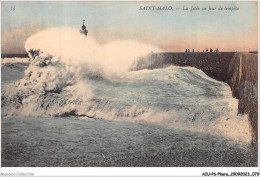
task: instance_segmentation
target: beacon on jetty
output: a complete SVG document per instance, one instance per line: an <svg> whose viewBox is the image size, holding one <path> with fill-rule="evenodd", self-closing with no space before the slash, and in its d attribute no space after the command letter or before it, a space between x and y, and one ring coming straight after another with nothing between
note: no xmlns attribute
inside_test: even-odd
<svg viewBox="0 0 260 177"><path fill-rule="evenodd" d="M84 26L85 20L83 20L82 30L81 28L80 33L85 35L87 38L88 30L86 28L85 24Z"/></svg>

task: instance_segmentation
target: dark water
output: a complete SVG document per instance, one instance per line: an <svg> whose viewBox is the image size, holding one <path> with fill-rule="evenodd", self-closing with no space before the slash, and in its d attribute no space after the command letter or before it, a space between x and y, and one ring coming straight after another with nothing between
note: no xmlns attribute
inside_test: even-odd
<svg viewBox="0 0 260 177"><path fill-rule="evenodd" d="M2 83L5 83L15 81L19 79L22 79L24 76L24 72L28 67L29 64L23 63L14 63L16 64L11 63L10 64L6 64L5 66L1 68L1 77Z"/></svg>
<svg viewBox="0 0 260 177"><path fill-rule="evenodd" d="M257 154L249 147L241 147L240 145L231 143L224 138L207 134L169 129L163 127L112 121L89 119L85 120L77 118L33 117L11 117L2 120L2 166L18 166L22 167L37 166L62 166L66 167L77 166L128 166L135 167L140 166L165 167L169 166L176 167L227 167L232 166L234 167L257 166Z"/></svg>
<svg viewBox="0 0 260 177"><path fill-rule="evenodd" d="M22 167L39 166L145 166L199 167L257 166L257 153L250 144L250 136L248 127L245 117L237 115L237 101L232 97L228 86L222 83L209 78L200 71L193 68L181 68L173 66L165 69L150 71L133 71L133 79L129 81L112 82L89 80L88 87L97 96L93 101L97 104L96 115L95 119L85 119L72 117L14 116L2 118L1 132L2 142L2 166L18 166ZM23 73L27 66L27 64L8 64L2 67L2 86L9 84L24 77ZM12 84L8 85L11 92L21 87L14 88ZM13 112L8 106L1 109L7 112ZM117 114L109 114L105 109L115 111ZM48 102L48 97L44 97L43 101ZM110 104L104 104L105 99ZM146 108L140 110L138 106ZM59 99L64 95L59 95Z"/></svg>

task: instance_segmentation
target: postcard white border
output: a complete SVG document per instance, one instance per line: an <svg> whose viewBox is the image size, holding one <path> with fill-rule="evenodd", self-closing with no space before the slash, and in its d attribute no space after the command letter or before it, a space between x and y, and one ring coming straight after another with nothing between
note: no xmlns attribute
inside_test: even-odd
<svg viewBox="0 0 260 177"><path fill-rule="evenodd" d="M151 176L149 177L158 176L179 176L177 177L186 176L202 176L202 172L219 172L223 173L240 172L259 172L259 161L260 155L258 154L258 167L0 167L0 172L9 174L12 176L23 176L20 174L34 173L33 177L34 176L87 176L109 176L113 177L120 176ZM235 0L237 1L258 2L258 22L260 17L259 12L259 6L260 8L259 0ZM33 1L31 0L0 0L1 2L6 1ZM196 1L194 0L164 0L160 2L167 1ZM259 33L259 25L258 28L258 51L259 49L259 40L260 42ZM158 0L141 0L143 1L160 1ZM56 1L72 1L70 0L53 0ZM138 1L139 3L140 0L127 0L130 1ZM76 0L79 1L90 1L88 0ZM216 0L225 2L227 0ZM124 0L113 0L116 1L126 1ZM112 1L110 0L100 0L103 1ZM208 0L198 0L201 1L210 1ZM258 78L260 78L259 71L258 73ZM0 9L0 18L1 16L1 7ZM0 45L1 43L1 35L0 37ZM258 63L258 71L260 67ZM258 95L258 97L258 103L260 100ZM260 110L258 104L258 112ZM52 0L44 0L47 1L54 1ZM91 0L94 1L101 1L99 0ZM259 60L259 56L258 54L258 62ZM258 88L258 94L259 92L259 86ZM259 120L258 122L258 128L259 126ZM259 153L259 145L258 147L258 151ZM258 130L258 135L260 134ZM1 142L1 135L0 140ZM217 1L213 0L211 1ZM0 74L1 77L1 71Z"/></svg>

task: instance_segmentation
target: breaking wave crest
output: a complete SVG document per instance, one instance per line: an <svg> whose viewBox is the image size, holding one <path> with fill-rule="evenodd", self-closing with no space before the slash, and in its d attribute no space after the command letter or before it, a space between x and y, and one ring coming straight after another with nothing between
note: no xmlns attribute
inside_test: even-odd
<svg viewBox="0 0 260 177"><path fill-rule="evenodd" d="M96 118L112 120L120 120L141 123L149 123L164 126L210 133L225 136L238 141L250 141L249 125L245 116L237 115L237 100L233 98L228 85L210 78L200 70L190 67L182 67L172 66L161 69L132 71L138 68L147 68L153 61L151 52L162 52L156 47L132 41L118 41L103 45L99 44L91 36L87 38L74 29L62 28L53 28L38 33L32 36L26 41L25 48L30 57L30 65L26 70L23 78L13 83L5 84L2 93L2 116L80 116L84 118Z"/></svg>
<svg viewBox="0 0 260 177"><path fill-rule="evenodd" d="M6 85L4 90L2 99L3 103L3 107L8 107L12 109L3 109L2 114L6 116L11 115L53 115L57 116L72 115L86 115L96 106L90 101L95 98L89 80L102 80L107 82L117 80L128 77L129 70L133 69L135 61L148 55L151 51L156 52L162 51L156 47L132 41L117 41L109 44L101 45L94 40L91 36L87 38L74 29L68 28L51 28L35 34L28 38L25 44L25 48L30 57L31 62L28 68L25 72L24 78L18 81L13 85ZM13 87L16 89L8 89L8 87Z"/></svg>

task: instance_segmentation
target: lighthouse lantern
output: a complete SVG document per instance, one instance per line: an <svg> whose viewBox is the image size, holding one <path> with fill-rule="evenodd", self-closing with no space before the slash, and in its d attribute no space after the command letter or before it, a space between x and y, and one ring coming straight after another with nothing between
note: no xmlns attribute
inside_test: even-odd
<svg viewBox="0 0 260 177"><path fill-rule="evenodd" d="M84 26L85 20L83 20L82 30L81 28L80 33L85 35L86 36L87 36L88 30L87 31L85 24Z"/></svg>

